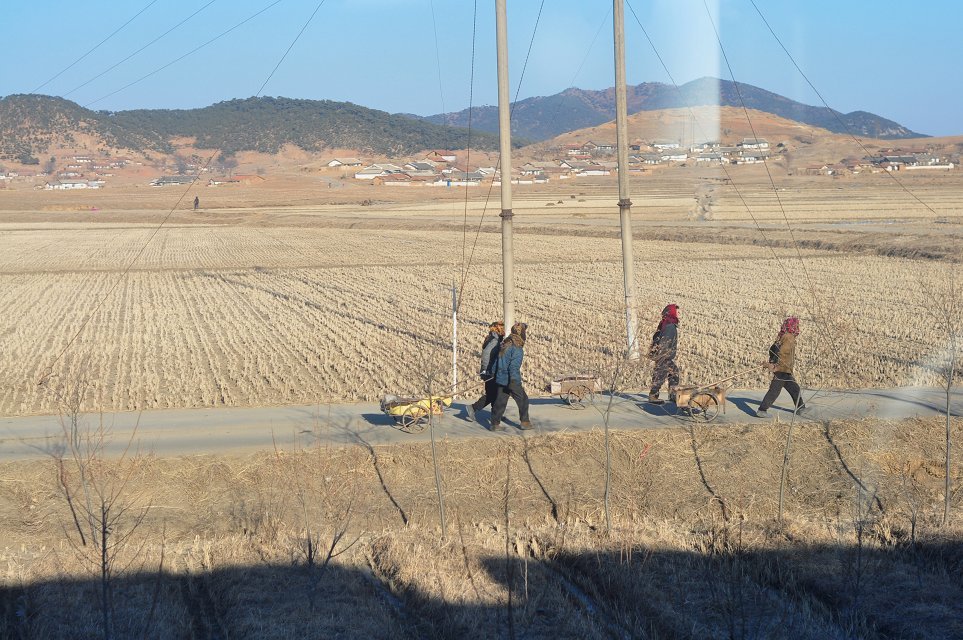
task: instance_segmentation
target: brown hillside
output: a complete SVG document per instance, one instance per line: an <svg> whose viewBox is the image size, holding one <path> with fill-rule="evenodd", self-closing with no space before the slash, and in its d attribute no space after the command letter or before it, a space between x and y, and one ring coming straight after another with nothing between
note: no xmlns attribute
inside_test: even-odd
<svg viewBox="0 0 963 640"><path fill-rule="evenodd" d="M687 144L709 140L718 140L725 144L733 144L753 135L753 128L757 136L767 138L773 144L788 140L809 142L815 139L832 138L845 138L829 131L756 110L747 110L753 123L751 128L743 110L735 107L698 107L691 109L673 109L639 112L628 117L630 140L640 139L649 142L660 139L677 140ZM590 140L597 142L614 142L616 138L615 120L603 124L567 133L540 144L553 146L583 142Z"/></svg>

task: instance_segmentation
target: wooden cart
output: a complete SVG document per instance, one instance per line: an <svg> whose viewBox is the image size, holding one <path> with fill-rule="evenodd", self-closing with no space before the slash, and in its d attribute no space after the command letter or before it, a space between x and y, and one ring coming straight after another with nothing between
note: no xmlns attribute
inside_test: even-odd
<svg viewBox="0 0 963 640"><path fill-rule="evenodd" d="M730 381L757 371L759 367L755 367L751 369L705 385L697 386L677 386L671 391L675 398L676 407L691 419L707 422L714 420L718 415L721 407L722 413L725 414L727 390L731 387Z"/></svg>
<svg viewBox="0 0 963 640"><path fill-rule="evenodd" d="M689 417L698 420L708 422L714 420L717 416L721 407L725 414L726 392L728 388L717 384L708 386L698 387L694 386L676 387L673 391L677 408Z"/></svg>
<svg viewBox="0 0 963 640"><path fill-rule="evenodd" d="M595 395L602 391L601 378L595 373L581 373L579 374L567 374L558 376L550 382L550 394L561 397L572 409L583 409L594 403Z"/></svg>
<svg viewBox="0 0 963 640"><path fill-rule="evenodd" d="M448 396L417 397L407 397L392 395L385 395L380 402L381 410L394 419L396 428L407 433L418 433L424 430L428 423L428 415L442 415L445 407L452 405L452 397Z"/></svg>

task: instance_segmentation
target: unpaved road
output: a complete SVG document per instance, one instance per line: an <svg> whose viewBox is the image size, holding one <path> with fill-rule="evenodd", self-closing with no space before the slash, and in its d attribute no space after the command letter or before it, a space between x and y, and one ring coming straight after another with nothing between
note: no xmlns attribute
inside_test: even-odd
<svg viewBox="0 0 963 640"><path fill-rule="evenodd" d="M313 446L378 445L429 440L429 430L416 434L403 433L372 403L242 408L185 409L105 414L86 414L79 417L81 433L91 433L103 425L106 431L105 452L118 455L126 449L162 456L229 453L235 454L278 449L287 451ZM894 419L941 416L945 402L944 391L932 388L909 388L803 392L812 410L799 421L830 420L870 417ZM64 431L61 416L0 417L0 461L45 457L62 444ZM572 409L555 397L533 398L531 412L536 434L588 430L602 427L610 397L598 396L594 405L581 411ZM656 406L644 403L644 395L628 394L610 399L609 426L621 430L677 427L687 424L685 417L676 415L674 404ZM487 431L489 411L479 412L480 424L467 421L463 407L473 399L458 399L435 424L435 438L518 437L517 413L511 401L504 422L508 429L500 434ZM763 391L730 390L727 411L712 422L719 427L759 424L764 421L753 415ZM792 420L789 397L783 393L767 420ZM951 415L963 416L963 391L955 389L951 401Z"/></svg>

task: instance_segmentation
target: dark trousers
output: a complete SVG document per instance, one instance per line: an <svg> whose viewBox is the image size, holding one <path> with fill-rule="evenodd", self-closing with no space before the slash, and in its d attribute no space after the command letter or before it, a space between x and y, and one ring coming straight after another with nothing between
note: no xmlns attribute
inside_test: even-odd
<svg viewBox="0 0 963 640"><path fill-rule="evenodd" d="M800 396L801 391L800 387L791 373L779 372L775 372L768 390L759 407L759 410L764 411L771 407L784 387L787 390L793 400L795 408L799 408L805 405Z"/></svg>
<svg viewBox="0 0 963 640"><path fill-rule="evenodd" d="M652 393L657 393L661 388L664 383L668 380L670 393L673 387L678 386L680 380L679 375L679 370L674 359L664 359L656 362L651 388Z"/></svg>
<svg viewBox="0 0 963 640"><path fill-rule="evenodd" d="M498 385L498 393L495 400L492 404L492 416L491 421L492 425L496 425L500 423L508 403L509 397L513 398L518 408L520 421L525 422L529 422L529 399L524 389L519 381L511 380L508 385Z"/></svg>
<svg viewBox="0 0 963 640"><path fill-rule="evenodd" d="M472 404L474 411L479 411L490 404L493 406L498 395L499 385L495 382L494 377L490 379L485 380L485 389L483 394L477 401Z"/></svg>

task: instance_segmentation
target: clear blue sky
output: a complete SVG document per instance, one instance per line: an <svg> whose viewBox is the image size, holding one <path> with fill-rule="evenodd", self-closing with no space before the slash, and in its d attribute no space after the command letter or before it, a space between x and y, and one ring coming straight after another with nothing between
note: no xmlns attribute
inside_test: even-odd
<svg viewBox="0 0 963 640"><path fill-rule="evenodd" d="M963 84L959 67L963 46L963 1L929 0L914 3L891 0L755 0L773 28L832 107L844 112L865 109L932 136L963 134ZM342 100L388 111L427 114L463 109L469 105L474 0L327 0L264 90L263 95ZM100 109L200 107L223 100L254 95L315 8L317 0L285 0L206 47L131 87L125 85L181 56L271 4L275 0L216 0L169 34L100 77L73 91L206 5L210 0L159 0L90 55L39 90ZM43 3L7 1L0 13L0 37L7 58L0 76L0 95L31 92L80 57L149 4L150 0L96 0ZM550 95L571 86L600 90L613 85L610 0L546 0L519 96ZM809 104L821 104L764 26L749 0L706 0L719 26L735 78ZM728 77L702 0L629 0L679 84L703 76ZM494 0L477 0L473 105L496 103ZM509 0L510 62L514 95L532 35L540 0ZM630 11L626 8L628 82L669 81Z"/></svg>

